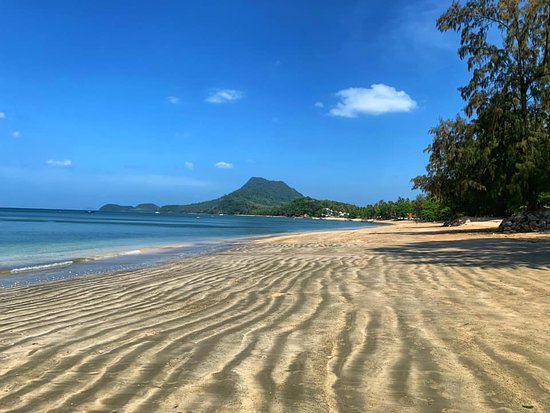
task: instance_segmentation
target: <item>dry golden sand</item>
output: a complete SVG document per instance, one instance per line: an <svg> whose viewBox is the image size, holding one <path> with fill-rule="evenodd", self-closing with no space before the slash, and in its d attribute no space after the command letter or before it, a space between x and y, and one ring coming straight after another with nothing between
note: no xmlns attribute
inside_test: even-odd
<svg viewBox="0 0 550 413"><path fill-rule="evenodd" d="M225 252L191 258L152 269L0 290L0 411L21 412L273 412L550 412L550 235L500 235L483 231L481 223L449 230L430 224L403 223L382 228L288 236L250 243Z"/></svg>

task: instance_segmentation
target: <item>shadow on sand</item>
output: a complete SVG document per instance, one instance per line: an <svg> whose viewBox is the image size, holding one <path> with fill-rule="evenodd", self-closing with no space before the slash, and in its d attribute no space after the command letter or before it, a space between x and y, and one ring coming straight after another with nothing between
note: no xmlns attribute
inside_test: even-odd
<svg viewBox="0 0 550 413"><path fill-rule="evenodd" d="M425 231L421 230L409 231L404 230L394 231L396 232L389 231L385 231L384 234L407 235L434 235L457 234L493 234L497 233L496 229L492 228L466 228L462 229L450 228L441 226L441 229L437 230L430 229Z"/></svg>
<svg viewBox="0 0 550 413"><path fill-rule="evenodd" d="M525 266L536 269L550 269L550 238L518 238L514 239L500 238L473 239L417 242L408 244L378 247L373 250L407 262L420 262L424 264L429 264L453 266L472 266L488 268L500 268Z"/></svg>

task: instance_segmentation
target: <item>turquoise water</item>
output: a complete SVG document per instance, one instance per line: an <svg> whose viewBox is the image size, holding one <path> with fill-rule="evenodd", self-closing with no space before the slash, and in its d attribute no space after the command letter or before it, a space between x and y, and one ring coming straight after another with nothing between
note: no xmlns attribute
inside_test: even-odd
<svg viewBox="0 0 550 413"><path fill-rule="evenodd" d="M293 232L316 231L364 227L371 224L347 221L309 220L267 217L227 216L199 214L164 214L95 212L67 210L43 210L0 208L0 286L38 282L72 277L99 272L142 267L193 253L200 253L223 247L246 238Z"/></svg>

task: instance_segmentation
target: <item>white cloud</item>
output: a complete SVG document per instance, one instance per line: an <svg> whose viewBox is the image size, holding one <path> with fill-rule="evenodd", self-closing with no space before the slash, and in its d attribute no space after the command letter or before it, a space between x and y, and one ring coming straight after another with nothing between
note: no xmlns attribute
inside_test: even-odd
<svg viewBox="0 0 550 413"><path fill-rule="evenodd" d="M322 102L318 101L316 103L315 101L314 107L319 108L323 108L324 106L324 104Z"/></svg>
<svg viewBox="0 0 550 413"><path fill-rule="evenodd" d="M6 117L6 116L5 112L0 112L0 119L5 119Z"/></svg>
<svg viewBox="0 0 550 413"><path fill-rule="evenodd" d="M221 169L231 169L233 168L233 164L227 162L222 161L215 163L214 167Z"/></svg>
<svg viewBox="0 0 550 413"><path fill-rule="evenodd" d="M21 132L19 131L14 131L12 134L12 135L14 138L18 138L21 137Z"/></svg>
<svg viewBox="0 0 550 413"><path fill-rule="evenodd" d="M50 159L46 161L46 164L50 166L65 167L69 167L73 164L71 160L56 160Z"/></svg>
<svg viewBox="0 0 550 413"><path fill-rule="evenodd" d="M335 94L341 100L329 111L330 115L335 116L351 118L366 114L371 115L378 115L391 112L408 112L416 108L417 104L405 91L398 91L393 87L382 84L374 84L369 88L350 88L339 91Z"/></svg>
<svg viewBox="0 0 550 413"><path fill-rule="evenodd" d="M229 89L214 89L210 94L205 100L206 102L216 104L226 103L236 101L241 99L244 95L242 91Z"/></svg>
<svg viewBox="0 0 550 413"><path fill-rule="evenodd" d="M184 164L184 165L186 168L191 170L194 169L194 163L192 162L186 161Z"/></svg>
<svg viewBox="0 0 550 413"><path fill-rule="evenodd" d="M169 103L174 104L176 105L181 103L181 99L175 96L168 96L167 99Z"/></svg>

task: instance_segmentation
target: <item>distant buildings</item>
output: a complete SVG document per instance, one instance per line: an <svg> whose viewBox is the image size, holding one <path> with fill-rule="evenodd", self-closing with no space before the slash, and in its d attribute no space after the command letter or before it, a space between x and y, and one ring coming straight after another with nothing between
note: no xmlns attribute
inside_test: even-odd
<svg viewBox="0 0 550 413"><path fill-rule="evenodd" d="M345 218L349 217L349 213L342 211L336 211L329 208L323 208L323 213L320 215L323 217L336 217Z"/></svg>

